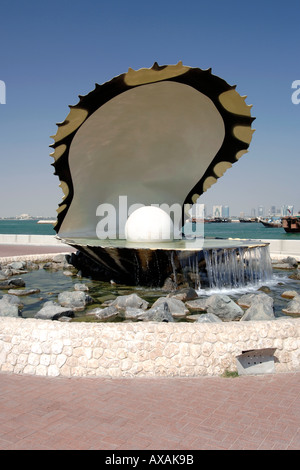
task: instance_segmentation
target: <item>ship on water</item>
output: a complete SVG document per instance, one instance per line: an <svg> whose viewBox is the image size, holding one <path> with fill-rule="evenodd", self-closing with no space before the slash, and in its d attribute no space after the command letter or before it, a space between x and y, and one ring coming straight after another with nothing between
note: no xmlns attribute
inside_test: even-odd
<svg viewBox="0 0 300 470"><path fill-rule="evenodd" d="M293 216L289 215L291 216L286 216L282 218L282 225L284 229L287 233L300 233L300 216Z"/></svg>
<svg viewBox="0 0 300 470"><path fill-rule="evenodd" d="M265 227L270 228L282 228L282 222L281 218L278 218L272 217L268 219L261 219L260 221Z"/></svg>

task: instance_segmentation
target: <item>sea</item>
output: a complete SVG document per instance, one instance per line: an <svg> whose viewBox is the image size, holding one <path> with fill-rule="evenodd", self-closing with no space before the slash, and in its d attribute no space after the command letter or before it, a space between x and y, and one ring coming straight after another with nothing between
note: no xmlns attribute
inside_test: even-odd
<svg viewBox="0 0 300 470"><path fill-rule="evenodd" d="M204 238L230 238L253 239L273 239L296 240L300 240L300 233L286 233L283 228L268 228L257 222L248 223L242 222L238 223L234 222L228 223L204 223ZM39 224L37 220L27 220L5 219L0 219L0 234L17 234L40 235L56 235L53 224L47 223Z"/></svg>
<svg viewBox="0 0 300 470"><path fill-rule="evenodd" d="M42 224L38 224L38 220L30 220L8 219L0 219L0 234L15 234L38 235L57 235L54 229L54 225L50 223Z"/></svg>

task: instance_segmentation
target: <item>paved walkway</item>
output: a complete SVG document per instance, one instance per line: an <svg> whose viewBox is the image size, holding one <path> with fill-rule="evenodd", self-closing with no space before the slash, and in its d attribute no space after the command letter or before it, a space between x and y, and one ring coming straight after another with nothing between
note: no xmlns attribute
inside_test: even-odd
<svg viewBox="0 0 300 470"><path fill-rule="evenodd" d="M0 450L40 449L61 450L99 449L106 450L234 450L246 449L261 450L300 450L300 373L292 373L257 376L244 376L233 378L211 377L189 378L128 378L120 379L98 378L56 378L0 373Z"/></svg>
<svg viewBox="0 0 300 470"><path fill-rule="evenodd" d="M27 255L35 255L55 253L60 253L64 252L68 253L77 251L75 249L69 246L65 245L33 245L27 244L29 245L24 245L14 244L10 245L6 244L0 244L0 258Z"/></svg>

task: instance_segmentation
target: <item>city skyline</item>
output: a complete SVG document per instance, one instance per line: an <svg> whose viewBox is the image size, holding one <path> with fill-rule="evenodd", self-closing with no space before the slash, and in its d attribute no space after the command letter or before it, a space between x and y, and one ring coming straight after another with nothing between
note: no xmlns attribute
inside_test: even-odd
<svg viewBox="0 0 300 470"><path fill-rule="evenodd" d="M279 207L274 206L268 207L261 205L248 211L242 210L238 213L233 213L229 205L227 204L221 204L207 205L200 203L194 205L194 209L191 210L192 215L196 217L200 214L197 213L197 205L200 209L201 215L212 217L221 217L225 218L236 217L249 217L253 218L273 216L278 216L295 215L300 214L300 209L298 210L292 205L286 205L284 204ZM0 219L32 219L56 219L56 214L39 214L24 213L15 215L3 216L0 215Z"/></svg>
<svg viewBox="0 0 300 470"><path fill-rule="evenodd" d="M251 207L251 210L242 210L238 213L233 213L231 210L230 205L226 204L218 204L208 205L199 203L202 207L202 211L206 217L225 218L235 217L239 217L262 218L272 216L279 216L296 215L300 212L292 205L286 205L284 204L279 207L274 206L267 207L260 205L256 208ZM193 216L197 216L197 208L193 212Z"/></svg>
<svg viewBox="0 0 300 470"><path fill-rule="evenodd" d="M300 72L293 45L299 43L300 35L297 16L298 4L295 0L282 4L255 0L250 4L236 0L207 2L192 0L188 3L160 2L154 0L149 4L133 0L126 3L116 0L104 3L91 1L74 0L71 7L67 2L30 0L25 3L3 0L1 7L2 23L0 33L1 44L6 45L0 51L0 153L2 166L0 176L0 218L25 213L54 217L63 195L58 178L54 173L51 145L57 130L56 122L63 122L69 112L68 106L78 103L78 95L85 95L95 88L95 83L102 84L127 71L129 67L134 69L149 68L156 62L160 65L175 64L182 60L184 65L204 69L212 68L212 73L232 85L237 85L236 90L242 96L247 95L246 103L253 106L250 114L256 118L252 126L255 130L249 151L222 176L201 198L201 203L212 206L224 201L229 205L233 214L248 213L262 204L266 207L286 205L293 205L296 212L300 211L299 162L299 127L300 109L299 90L295 88L300 78ZM197 168L191 168L191 189L197 181ZM184 165L184 158L173 165Z"/></svg>

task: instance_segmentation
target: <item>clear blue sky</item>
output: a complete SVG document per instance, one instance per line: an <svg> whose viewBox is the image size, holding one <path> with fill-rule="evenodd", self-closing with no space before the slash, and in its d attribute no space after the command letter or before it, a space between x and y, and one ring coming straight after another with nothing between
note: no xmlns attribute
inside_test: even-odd
<svg viewBox="0 0 300 470"><path fill-rule="evenodd" d="M253 104L252 113L256 118L253 126L256 130L248 153L225 174L201 199L210 207L214 204L228 204L233 215L243 211L247 212L261 204L268 208L272 205L292 204L300 211L299 161L300 125L300 105L294 105L291 100L293 80L300 80L299 46L300 42L299 1L274 2L270 0L250 1L154 0L148 1L125 0L93 1L89 0L31 1L2 0L0 6L0 79L6 83L6 104L0 104L0 217L25 213L41 216L54 216L62 197L58 177L54 177L49 145L53 142L50 136L56 134L56 123L64 120L69 111L68 106L78 103L78 95L90 92L96 83L103 83L131 68L151 67L155 60L161 65L174 64L182 59L184 65L205 69L211 67L214 74L237 86L237 91L242 95L247 95L247 104Z"/></svg>

